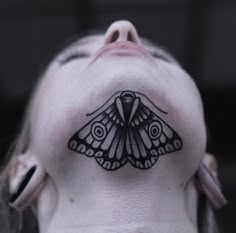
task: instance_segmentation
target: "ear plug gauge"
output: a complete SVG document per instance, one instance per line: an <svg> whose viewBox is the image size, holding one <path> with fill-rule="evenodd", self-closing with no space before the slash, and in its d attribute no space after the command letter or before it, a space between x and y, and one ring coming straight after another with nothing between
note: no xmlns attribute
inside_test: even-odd
<svg viewBox="0 0 236 233"><path fill-rule="evenodd" d="M47 178L47 174L37 161L34 161L34 159L29 159L26 163L25 159L28 157L18 157L12 164L10 172L9 181L9 194L10 192L9 202L10 206L17 209L23 209L31 204L37 197L42 190L46 182Z"/></svg>

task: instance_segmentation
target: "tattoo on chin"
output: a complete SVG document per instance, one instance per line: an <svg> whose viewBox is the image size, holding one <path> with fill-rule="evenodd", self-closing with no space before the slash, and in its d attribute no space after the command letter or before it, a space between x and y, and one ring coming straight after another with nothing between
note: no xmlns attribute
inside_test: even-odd
<svg viewBox="0 0 236 233"><path fill-rule="evenodd" d="M126 163L130 163L134 167L140 169L149 169L155 164L160 156L177 151L181 150L183 145L182 140L175 130L168 125L156 112L168 114L153 104L153 102L146 96L138 92L127 90L117 92L110 97L100 108L86 116L93 116L93 118L73 135L68 142L68 148L71 150L89 157L93 157L100 166L105 169L111 171L118 169L125 165Z"/></svg>

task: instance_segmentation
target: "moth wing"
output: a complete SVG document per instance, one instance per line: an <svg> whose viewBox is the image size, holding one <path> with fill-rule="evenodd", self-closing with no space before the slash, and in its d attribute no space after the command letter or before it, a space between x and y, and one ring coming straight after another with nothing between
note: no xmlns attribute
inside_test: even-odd
<svg viewBox="0 0 236 233"><path fill-rule="evenodd" d="M147 169L151 167L155 164L159 157L165 154L180 150L181 150L182 146L182 141L180 137L175 130L171 128L168 124L141 102L140 102L139 106L130 123L128 130L126 141L126 149L128 154L128 158L131 164L135 167L143 169Z"/></svg>
<svg viewBox="0 0 236 233"><path fill-rule="evenodd" d="M79 130L71 137L68 143L69 149L85 155L89 157L95 157L98 164L107 170L115 170L121 167L127 162L127 158L124 157L124 137L123 128L124 124L116 108L114 103L111 105L102 112L96 116Z"/></svg>

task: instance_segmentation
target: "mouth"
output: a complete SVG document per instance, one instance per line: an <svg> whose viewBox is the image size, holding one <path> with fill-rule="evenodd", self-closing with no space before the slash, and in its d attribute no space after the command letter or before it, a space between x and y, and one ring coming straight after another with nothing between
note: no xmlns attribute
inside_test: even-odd
<svg viewBox="0 0 236 233"><path fill-rule="evenodd" d="M104 56L140 56L150 59L148 60L152 60L152 58L150 54L143 48L137 44L129 41L118 41L120 42L116 42L106 45L97 52L92 60L91 64L92 63L93 63L98 59Z"/></svg>

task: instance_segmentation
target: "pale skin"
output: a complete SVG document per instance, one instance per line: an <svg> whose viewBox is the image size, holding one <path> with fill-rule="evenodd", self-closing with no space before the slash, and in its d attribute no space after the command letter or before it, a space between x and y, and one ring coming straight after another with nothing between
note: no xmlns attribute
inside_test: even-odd
<svg viewBox="0 0 236 233"><path fill-rule="evenodd" d="M11 205L16 208L23 208L36 200L40 233L157 233L197 233L197 205L198 191L193 179L203 160L207 156L205 152L206 142L206 132L201 99L198 91L191 77L168 55L139 38L134 26L129 21L118 21L111 25L105 34L85 38L74 44L55 59L50 66L36 92L30 114L30 142L25 152L15 158L11 168L10 191L16 193L24 176L32 166L36 166L36 171L22 192ZM130 90L145 94L154 104L167 113L158 112L150 107L162 120L173 128L182 139L183 144L180 150L161 156L155 164L149 169L144 170L136 168L129 163L114 171L105 170L92 158L68 149L67 144L72 135L91 120L92 116L85 116L97 109L116 92ZM217 169L209 164L214 163L214 158L209 156L207 167L214 173ZM113 43L118 46L108 51L99 50ZM74 51L88 54L88 57L78 57ZM160 53L160 57L153 57L152 52ZM129 50L130 43L138 47ZM121 41L123 48L119 47Z"/></svg>

